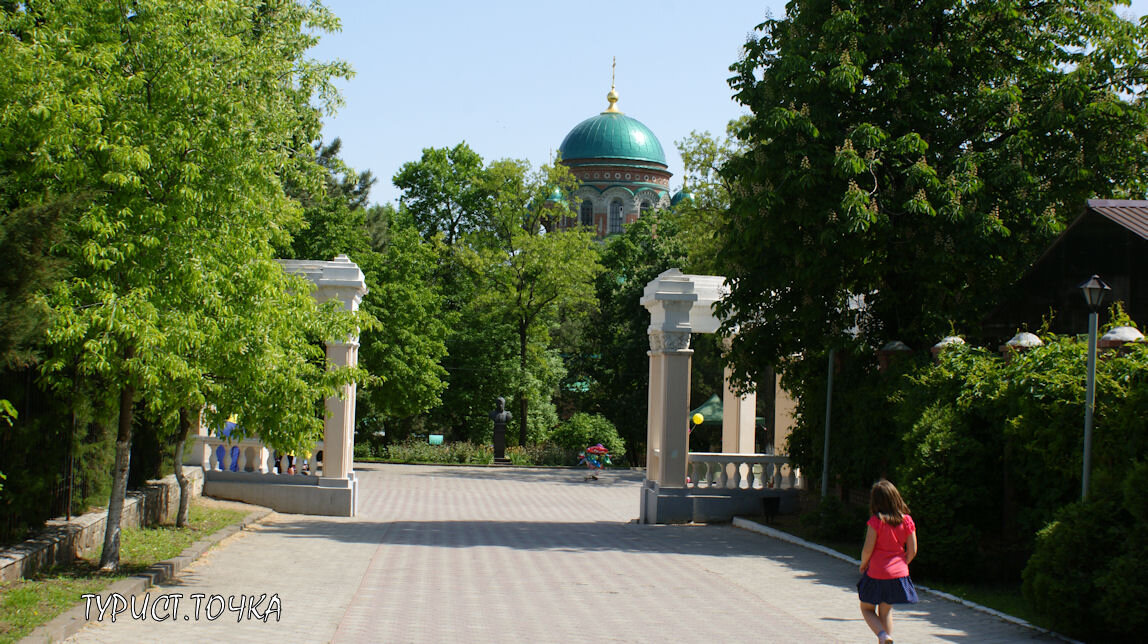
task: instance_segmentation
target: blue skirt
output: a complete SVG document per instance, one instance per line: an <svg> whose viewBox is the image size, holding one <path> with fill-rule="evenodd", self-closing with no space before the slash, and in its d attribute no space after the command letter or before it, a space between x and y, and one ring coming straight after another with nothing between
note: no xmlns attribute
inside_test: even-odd
<svg viewBox="0 0 1148 644"><path fill-rule="evenodd" d="M861 602L877 605L882 603L893 604L915 603L919 601L915 586L909 576L892 579L876 579L869 577L866 572L857 583L858 594Z"/></svg>

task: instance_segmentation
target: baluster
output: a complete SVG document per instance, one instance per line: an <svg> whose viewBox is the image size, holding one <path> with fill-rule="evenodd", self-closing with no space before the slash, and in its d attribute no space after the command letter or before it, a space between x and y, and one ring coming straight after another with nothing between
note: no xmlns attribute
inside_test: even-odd
<svg viewBox="0 0 1148 644"><path fill-rule="evenodd" d="M726 488L728 480L728 474L724 463L715 462L714 464L716 471L715 482L718 487L722 489Z"/></svg>
<svg viewBox="0 0 1148 644"><path fill-rule="evenodd" d="M208 469L212 471L219 469L219 464L215 444L209 441L207 442L208 454Z"/></svg>
<svg viewBox="0 0 1148 644"><path fill-rule="evenodd" d="M748 462L742 464L746 468L743 480L746 482L745 489L751 490L755 489L754 486L756 478L755 477L755 464Z"/></svg>

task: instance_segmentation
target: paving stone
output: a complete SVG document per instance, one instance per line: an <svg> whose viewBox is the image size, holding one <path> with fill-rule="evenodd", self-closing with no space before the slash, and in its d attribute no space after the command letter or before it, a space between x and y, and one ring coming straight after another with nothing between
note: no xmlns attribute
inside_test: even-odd
<svg viewBox="0 0 1148 644"><path fill-rule="evenodd" d="M278 594L283 609L280 622L238 621L227 611L219 620L94 622L71 639L76 642L232 641L355 642L649 642L703 638L710 641L875 642L858 613L855 568L829 556L728 526L649 526L636 524L641 474L607 470L598 481L584 481L582 471L430 466L360 465L360 514L352 519L282 515L223 544L171 582L150 593ZM920 604L895 612L896 636L901 642L1032 642L1049 638L945 600L923 597Z"/></svg>

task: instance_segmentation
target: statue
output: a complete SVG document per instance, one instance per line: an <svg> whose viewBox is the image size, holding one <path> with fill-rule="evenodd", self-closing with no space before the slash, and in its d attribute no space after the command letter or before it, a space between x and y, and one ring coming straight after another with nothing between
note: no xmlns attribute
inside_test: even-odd
<svg viewBox="0 0 1148 644"><path fill-rule="evenodd" d="M506 426L512 419L512 414L505 410L505 399L502 397L498 397L496 403L496 409L489 414L494 423L494 457L497 459L505 459L506 439Z"/></svg>

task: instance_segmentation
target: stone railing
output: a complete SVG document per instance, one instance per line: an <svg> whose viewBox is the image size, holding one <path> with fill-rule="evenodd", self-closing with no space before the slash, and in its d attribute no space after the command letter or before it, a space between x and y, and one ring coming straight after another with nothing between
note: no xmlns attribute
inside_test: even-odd
<svg viewBox="0 0 1148 644"><path fill-rule="evenodd" d="M290 471L291 460L285 455L275 453L257 439L246 439L238 442L212 436L198 436L202 457L201 463L205 470L244 473L279 474L287 476L292 475ZM323 474L323 453L324 445L322 440L315 445L310 457L294 456L294 475L304 475L319 476Z"/></svg>
<svg viewBox="0 0 1148 644"><path fill-rule="evenodd" d="M798 471L791 467L787 457L774 455L698 452L690 452L687 456L687 488L697 490L730 490L795 489L803 487L803 482Z"/></svg>

